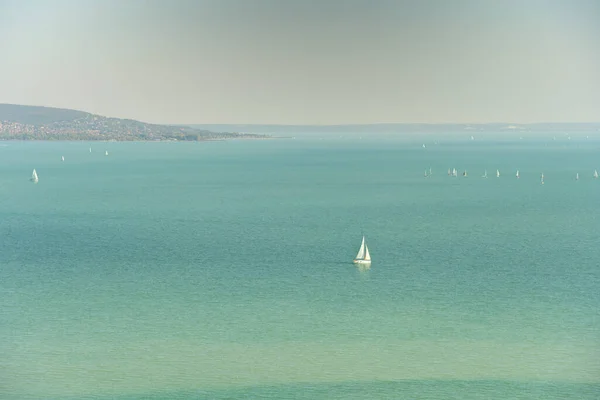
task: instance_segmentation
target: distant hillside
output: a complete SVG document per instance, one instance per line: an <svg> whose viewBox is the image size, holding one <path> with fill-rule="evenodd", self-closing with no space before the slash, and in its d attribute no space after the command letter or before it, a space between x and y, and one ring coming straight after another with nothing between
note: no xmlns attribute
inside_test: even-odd
<svg viewBox="0 0 600 400"><path fill-rule="evenodd" d="M522 132L563 132L567 131L576 132L600 132L600 123L537 123L527 124L505 123L471 124L436 124L414 123L382 123L377 124L331 125L285 125L253 124L194 124L188 126L199 129L218 130L266 134L289 135L312 133L323 134L348 134L352 133L361 134L373 133L388 134L451 133L474 131L499 133L497 132L515 133Z"/></svg>
<svg viewBox="0 0 600 400"><path fill-rule="evenodd" d="M80 111L46 107L4 104L0 104L0 140L107 140L126 141L149 140L175 140L190 141L241 138L255 139L269 137L265 135L259 135L219 132L191 127L150 124L128 119L111 118Z"/></svg>

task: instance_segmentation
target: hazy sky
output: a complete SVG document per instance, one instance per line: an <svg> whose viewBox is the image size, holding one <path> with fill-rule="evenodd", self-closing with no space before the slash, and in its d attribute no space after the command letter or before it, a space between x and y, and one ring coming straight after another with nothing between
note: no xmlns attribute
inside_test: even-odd
<svg viewBox="0 0 600 400"><path fill-rule="evenodd" d="M0 102L73 108L105 115L162 123L252 123L319 124L393 122L541 122L600 121L600 1L596 0L475 0L471 1L333 0L167 0L0 0Z"/></svg>

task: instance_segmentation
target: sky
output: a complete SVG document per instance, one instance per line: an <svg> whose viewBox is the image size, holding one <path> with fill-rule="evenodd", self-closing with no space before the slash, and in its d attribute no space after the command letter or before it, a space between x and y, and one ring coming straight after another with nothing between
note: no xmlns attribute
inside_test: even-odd
<svg viewBox="0 0 600 400"><path fill-rule="evenodd" d="M102 115L171 124L362 124L375 123L600 122L600 0L421 0L166 0L0 0L0 103L27 104L77 109Z"/></svg>

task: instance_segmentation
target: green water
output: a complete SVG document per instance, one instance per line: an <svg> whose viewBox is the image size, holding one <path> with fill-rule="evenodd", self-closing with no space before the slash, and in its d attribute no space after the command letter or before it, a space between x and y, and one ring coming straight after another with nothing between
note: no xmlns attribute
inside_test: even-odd
<svg viewBox="0 0 600 400"><path fill-rule="evenodd" d="M600 181L592 178L593 169L600 169L598 142L441 143L423 150L419 144L382 138L365 140L356 138L197 143L95 143L91 154L87 143L5 143L0 148L0 399L74 399L317 398L530 399L600 399ZM371 270L359 271L351 262L365 233L373 260ZM452 167L470 172L468 177L450 178L445 172ZM41 178L37 185L27 181L34 167ZM422 172L431 166L434 176L425 179ZM486 168L490 178L480 178ZM543 171L545 186L538 181Z"/></svg>

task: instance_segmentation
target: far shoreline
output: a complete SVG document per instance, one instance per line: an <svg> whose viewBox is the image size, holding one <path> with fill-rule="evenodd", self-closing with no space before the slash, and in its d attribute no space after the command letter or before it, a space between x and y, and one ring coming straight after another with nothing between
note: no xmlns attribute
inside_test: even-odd
<svg viewBox="0 0 600 400"><path fill-rule="evenodd" d="M0 142L17 142L21 143L28 142L45 142L49 143L58 142L85 143L165 143L190 143L213 142L236 141L255 141L281 139L292 139L292 137L274 136L269 137L246 137L224 138L205 139L197 140L141 140L137 139L127 140L102 139L98 140L90 139L14 139L8 139L0 138Z"/></svg>

